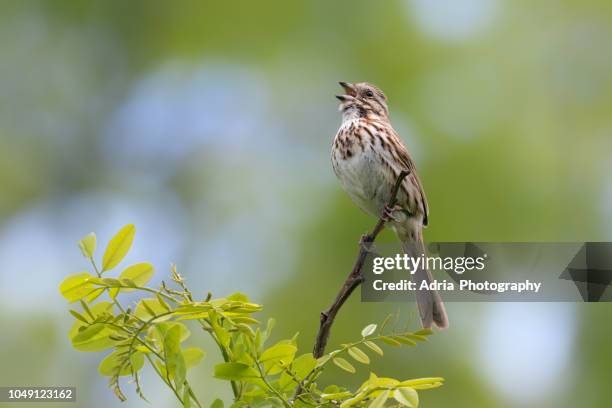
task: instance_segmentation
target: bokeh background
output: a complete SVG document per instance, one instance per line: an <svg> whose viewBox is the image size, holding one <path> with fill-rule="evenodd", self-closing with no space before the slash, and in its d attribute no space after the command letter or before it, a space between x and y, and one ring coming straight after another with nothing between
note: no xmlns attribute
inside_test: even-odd
<svg viewBox="0 0 612 408"><path fill-rule="evenodd" d="M131 222L137 225L137 237L128 261L149 260L157 266L156 282L167 275L170 262L176 262L195 292L224 295L240 289L267 307L260 317L277 317L276 339L300 332L300 349L310 350L320 311L328 305L353 262L359 236L373 224L342 192L330 167L329 148L340 120L335 97L338 80L375 82L389 94L393 122L412 152L432 207L426 239L442 241L559 241L612 240L612 3L606 0L539 0L253 1L55 1L2 1L0 7L0 385L77 385L79 408L120 406L96 368L101 355L73 351L66 336L72 320L56 288L65 275L88 269L75 241L94 230L103 245L121 225ZM536 407L609 407L609 385L612 380L611 307L607 304L480 304L448 303L451 327L419 348L391 349L373 364L373 372L405 378L440 375L448 379L444 388L420 394L423 407ZM331 345L354 339L362 327L400 309L403 321L417 326L414 304L360 304L357 296L350 300L333 329ZM191 376L203 401L231 396L226 383L211 379L211 367L218 361L212 351ZM177 405L151 371L144 378L145 392L155 407ZM128 407L147 407L127 385ZM368 375L364 369L342 381L355 386ZM347 378L338 370L328 381ZM196 332L191 341L204 341Z"/></svg>

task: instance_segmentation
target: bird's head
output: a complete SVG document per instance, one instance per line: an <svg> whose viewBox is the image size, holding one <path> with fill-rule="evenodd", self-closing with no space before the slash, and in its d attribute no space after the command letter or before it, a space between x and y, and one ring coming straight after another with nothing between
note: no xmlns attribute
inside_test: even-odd
<svg viewBox="0 0 612 408"><path fill-rule="evenodd" d="M387 99L384 93L376 86L365 82L357 83L350 83L341 81L339 83L346 92L342 95L335 96L341 101L339 109L342 112L344 120L362 117L376 117L386 119L388 115Z"/></svg>

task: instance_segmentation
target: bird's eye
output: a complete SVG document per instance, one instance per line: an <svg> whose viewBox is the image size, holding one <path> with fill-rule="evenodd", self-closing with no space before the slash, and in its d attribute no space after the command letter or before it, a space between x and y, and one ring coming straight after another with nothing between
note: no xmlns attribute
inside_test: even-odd
<svg viewBox="0 0 612 408"><path fill-rule="evenodd" d="M367 90L365 93L365 96L371 98L375 95L374 94L371 90Z"/></svg>

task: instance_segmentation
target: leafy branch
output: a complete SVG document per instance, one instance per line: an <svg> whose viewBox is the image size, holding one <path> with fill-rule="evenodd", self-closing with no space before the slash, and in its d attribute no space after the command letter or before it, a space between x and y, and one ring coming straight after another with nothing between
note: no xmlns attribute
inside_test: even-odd
<svg viewBox="0 0 612 408"><path fill-rule="evenodd" d="M175 266L171 267L169 283L162 281L158 288L146 286L154 273L154 267L145 261L131 265L112 277L108 275L119 265L130 249L135 233L134 225L126 225L114 236L106 247L99 267L95 260L96 236L90 233L78 245L94 270L68 276L60 285L60 293L70 302L81 306L70 310L74 323L68 335L73 347L84 352L107 352L97 368L100 374L109 378L109 386L122 402L126 397L121 387L121 377L130 377L138 395L146 400L140 379L141 371L145 364L149 364L183 407L203 407L187 375L206 355L199 347L185 347L184 342L192 333L186 324L192 324L213 339L224 362L214 366L214 377L230 382L234 398L231 408L272 406L277 407L383 407L386 402L393 400L395 405L414 407L418 405L418 391L440 386L444 380L438 377L403 381L389 378L380 378L373 374L357 389L352 391L339 385L320 386L320 375L334 366L348 373L358 372L353 364L368 365L372 354L383 356L383 346L415 345L432 334L430 330L384 332L387 320L379 327L372 323L362 330L360 339L317 357L312 353L298 354L297 336L269 345L268 341L274 326L273 318L263 325L252 316L263 309L261 305L252 302L242 292L216 299L209 293L200 299L191 292ZM132 302L121 301L123 293L136 292L143 296ZM222 408L225 404L217 398L210 408Z"/></svg>

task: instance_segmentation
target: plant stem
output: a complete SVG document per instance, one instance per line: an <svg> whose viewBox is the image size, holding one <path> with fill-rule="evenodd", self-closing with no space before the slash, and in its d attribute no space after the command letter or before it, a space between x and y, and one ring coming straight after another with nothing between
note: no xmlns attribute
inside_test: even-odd
<svg viewBox="0 0 612 408"><path fill-rule="evenodd" d="M163 375L158 369L154 362L148 354L145 354L146 357L150 364L154 369L158 375L164 382L173 392L175 396L179 401L183 405L183 401L178 392L173 385L169 379L169 378L164 377Z"/></svg>
<svg viewBox="0 0 612 408"><path fill-rule="evenodd" d="M290 408L291 408L291 405L283 395L267 381L265 374L261 368L261 364L257 361L256 364L262 380L267 387L282 401L284 406Z"/></svg>
<svg viewBox="0 0 612 408"><path fill-rule="evenodd" d="M98 277L102 278L102 274L98 268L93 258L94 257L89 258L96 273ZM119 309L122 313L125 313L125 311L121 304L117 301L115 297L111 296L109 290L109 297L111 297L113 302ZM108 288L104 289L108 291Z"/></svg>
<svg viewBox="0 0 612 408"><path fill-rule="evenodd" d="M217 338L212 331L207 328L204 323L205 322L210 325L210 323L205 319L199 319L198 321L204 330L208 332L217 345L221 353L225 363L231 362L229 355L221 343ZM239 399L241 395L241 391L239 389L237 382L232 380L230 381L235 402Z"/></svg>

